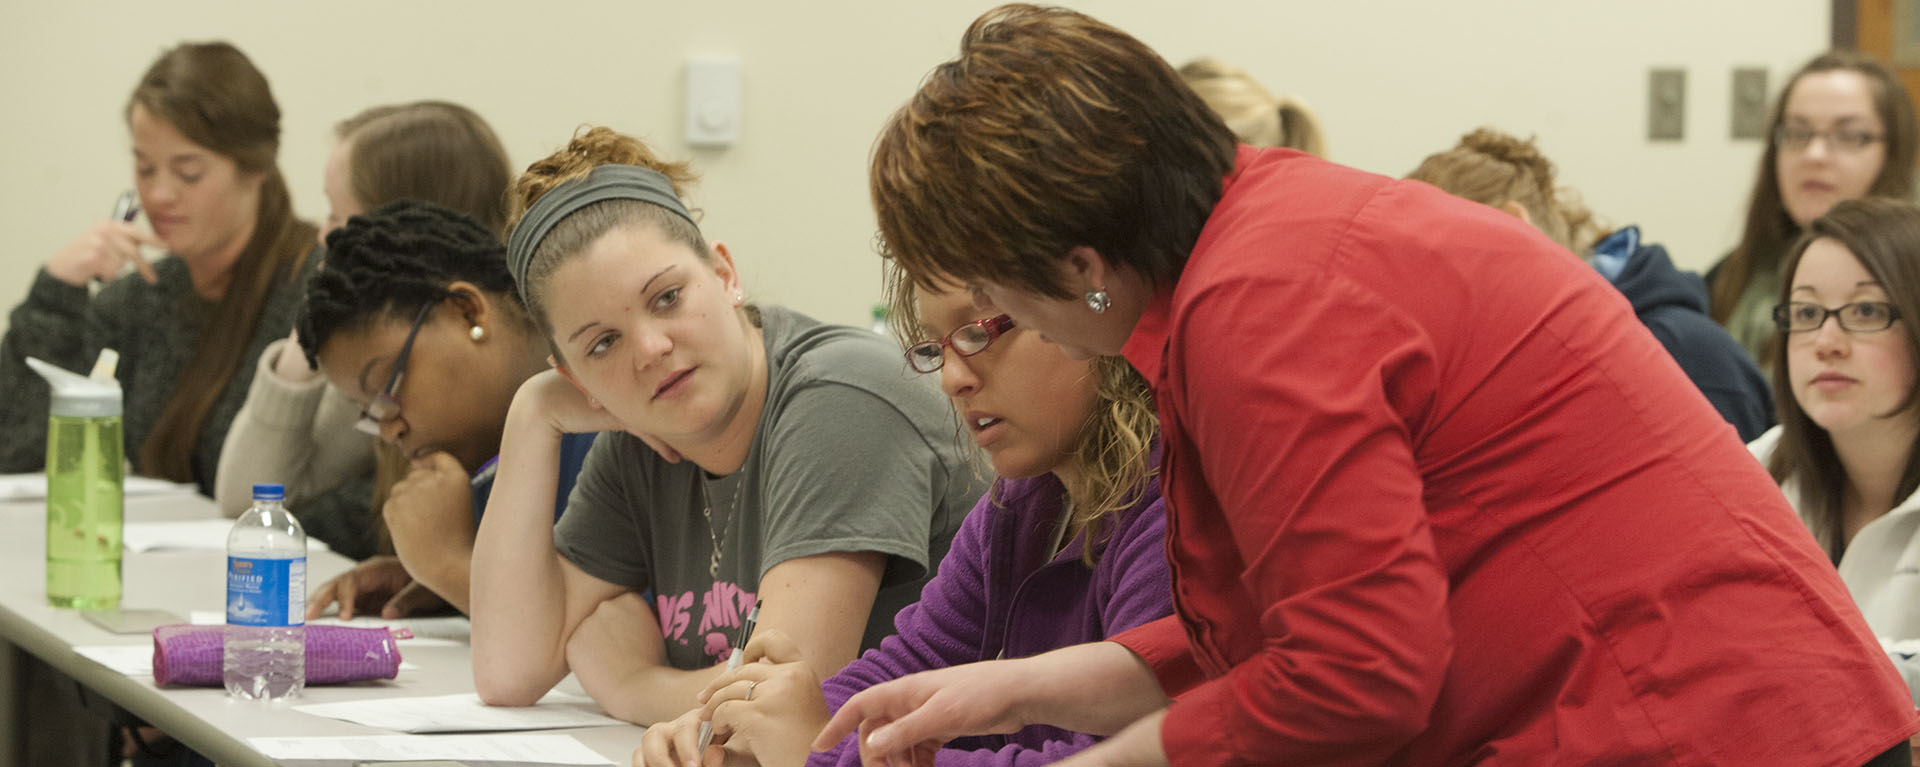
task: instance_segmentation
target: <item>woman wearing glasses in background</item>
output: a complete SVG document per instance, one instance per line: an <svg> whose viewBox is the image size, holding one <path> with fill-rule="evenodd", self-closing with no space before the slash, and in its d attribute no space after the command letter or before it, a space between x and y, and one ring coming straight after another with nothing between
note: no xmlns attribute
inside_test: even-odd
<svg viewBox="0 0 1920 767"><path fill-rule="evenodd" d="M1920 233L1920 207L1901 201L1866 199L1841 203L1809 225L1808 232L1788 253L1784 267L1791 278L1780 293L1774 315L1780 357L1773 376L1781 423L1751 444L1818 541L1838 565L1842 577L1873 631L1884 640L1920 638L1920 473L1920 368L1920 342L1908 324L1920 316ZM1912 689L1920 678L1920 661L1897 651L1893 656Z"/></svg>
<svg viewBox="0 0 1920 767"><path fill-rule="evenodd" d="M998 479L965 520L938 574L896 620L899 633L822 683L793 653L791 640L763 630L747 645L748 664L708 685L704 705L672 722L651 728L633 762L651 767L678 767L697 760L699 723L712 720L715 744L724 744L732 757L748 753L762 767L797 767L808 760L808 747L831 713L862 689L912 673L1002 657L1026 657L1080 642L1096 641L1171 613L1171 584L1165 554L1165 510L1156 476L1158 423L1146 382L1120 356L1076 361L956 284L918 287L904 270L888 267L890 312L896 335L911 342L906 359L921 374L936 374L968 436L988 454ZM1009 734L962 738L938 751L939 764L976 766L1050 763L1087 747L1098 738L1049 726L1030 726ZM860 752L850 737L810 763L857 766Z"/></svg>
<svg viewBox="0 0 1920 767"><path fill-rule="evenodd" d="M310 285L297 327L301 347L333 387L361 409L360 430L380 438L411 461L407 479L397 485L387 503L389 531L397 557L376 557L320 587L309 600L309 618L337 603L342 618L376 610L389 618L444 604L467 611L469 567L477 519L491 490L494 464L512 395L525 380L546 368L547 347L520 302L504 259L504 248L491 229L466 216L429 203L403 199L350 219L327 237L328 256ZM562 504L593 436L585 433L564 439L557 478L557 497Z"/></svg>
<svg viewBox="0 0 1920 767"><path fill-rule="evenodd" d="M1772 365L1770 347L1776 335L1770 312L1779 291L1784 254L1806 226L1841 201L1871 196L1910 200L1914 189L1917 131L1913 104L1900 82L1870 56L1854 51L1831 51L1812 60L1790 78L1773 110L1768 143L1763 153L1738 245L1707 274L1712 314L1764 368Z"/></svg>

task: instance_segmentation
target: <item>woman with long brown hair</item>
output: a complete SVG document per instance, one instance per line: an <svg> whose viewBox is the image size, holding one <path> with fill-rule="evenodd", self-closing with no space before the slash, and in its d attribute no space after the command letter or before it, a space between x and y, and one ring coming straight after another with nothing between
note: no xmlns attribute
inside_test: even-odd
<svg viewBox="0 0 1920 767"><path fill-rule="evenodd" d="M12 436L0 450L0 472L42 469L48 387L22 363L28 355L74 370L86 371L103 347L119 351L117 376L124 389L124 443L136 473L195 485L211 496L224 435L243 401L261 349L290 330L302 275L314 265L315 227L294 217L285 183L276 165L281 117L266 80L242 52L224 42L179 45L163 54L142 77L125 108L133 146L134 185L152 232L125 221L102 221L54 255L35 278L25 301L15 308L0 350L0 387L11 393L0 406L0 427ZM147 261L141 246L165 250L170 257ZM105 283L91 297L91 283Z"/></svg>
<svg viewBox="0 0 1920 767"><path fill-rule="evenodd" d="M1920 140L1913 103L1901 82L1871 56L1855 51L1832 51L1812 59L1788 80L1772 110L1767 143L1761 156L1738 244L1708 275L1711 311L1763 368L1771 366L1774 327L1769 313L1778 291L1785 252L1809 223L1841 201L1869 196L1909 200L1914 193L1916 153Z"/></svg>
<svg viewBox="0 0 1920 767"><path fill-rule="evenodd" d="M123 220L102 220L52 257L39 272L0 342L0 429L10 436L0 448L0 472L37 471L44 467L48 387L22 363L30 355L78 371L87 371L103 347L119 351L117 377L124 389L124 447L136 473L192 484L211 497L225 433L245 397L261 349L290 331L303 277L317 262L314 226L295 218L276 160L281 115L265 78L242 52L225 42L181 44L163 53L139 79L124 112L131 135L134 186L152 231ZM95 722L89 717L52 713L61 696L37 696L45 722ZM76 732L67 737L48 736L90 750L108 737ZM31 763L83 763L81 754L31 755ZM143 245L169 254L150 262L140 253Z"/></svg>
<svg viewBox="0 0 1920 767"><path fill-rule="evenodd" d="M1872 629L1884 640L1920 639L1920 575L1911 564L1920 553L1920 407L1920 340L1909 324L1920 317L1920 266L1913 257L1920 249L1920 208L1906 201L1866 199L1842 202L1809 224L1807 232L1787 253L1783 267L1789 279L1777 290L1775 389L1782 423L1750 445L1833 561ZM1920 660L1896 654L1896 662L1911 685L1920 678Z"/></svg>

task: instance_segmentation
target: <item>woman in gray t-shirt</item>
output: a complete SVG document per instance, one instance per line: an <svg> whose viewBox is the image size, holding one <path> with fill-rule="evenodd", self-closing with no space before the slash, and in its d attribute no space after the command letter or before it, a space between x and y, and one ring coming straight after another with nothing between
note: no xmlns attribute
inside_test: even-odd
<svg viewBox="0 0 1920 767"><path fill-rule="evenodd" d="M790 310L746 305L732 258L723 246L707 244L678 195L692 176L685 166L660 162L638 141L599 127L578 135L566 149L533 165L509 193L516 220L507 258L530 312L553 344L556 369L523 385L509 412L494 490L474 548L472 589L476 687L488 703L514 705L534 702L570 670L612 715L644 724L674 718L714 678L745 615L759 601L760 624L793 636L818 674L827 677L892 631L892 613L914 600L985 483L954 436L951 412L937 389L905 369L896 346L874 333L815 321ZM595 442L559 526L552 526L554 469L561 435L581 431L613 431Z"/></svg>

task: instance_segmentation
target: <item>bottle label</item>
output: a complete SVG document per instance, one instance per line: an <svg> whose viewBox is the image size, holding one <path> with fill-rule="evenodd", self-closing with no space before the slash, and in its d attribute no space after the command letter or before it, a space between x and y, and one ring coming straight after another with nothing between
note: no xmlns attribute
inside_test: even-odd
<svg viewBox="0 0 1920 767"><path fill-rule="evenodd" d="M251 626L295 626L304 624L306 558L251 558L230 556L228 560L226 620L228 624Z"/></svg>

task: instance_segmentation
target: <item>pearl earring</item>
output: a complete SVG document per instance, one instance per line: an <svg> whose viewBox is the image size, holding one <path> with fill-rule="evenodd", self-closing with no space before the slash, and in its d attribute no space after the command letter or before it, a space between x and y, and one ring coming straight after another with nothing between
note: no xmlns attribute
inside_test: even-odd
<svg viewBox="0 0 1920 767"><path fill-rule="evenodd" d="M486 332L484 328L478 325L470 326L469 336L473 342L482 342L486 337Z"/></svg>
<svg viewBox="0 0 1920 767"><path fill-rule="evenodd" d="M1109 307L1111 303L1108 293L1102 289L1086 292L1084 299L1086 304L1090 310L1097 314L1103 314Z"/></svg>

